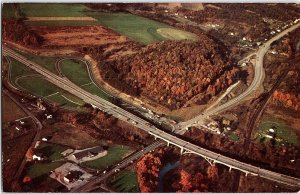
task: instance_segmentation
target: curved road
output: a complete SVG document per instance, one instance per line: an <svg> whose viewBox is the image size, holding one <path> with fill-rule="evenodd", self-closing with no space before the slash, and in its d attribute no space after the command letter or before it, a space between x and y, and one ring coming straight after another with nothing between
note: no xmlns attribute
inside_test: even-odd
<svg viewBox="0 0 300 194"><path fill-rule="evenodd" d="M35 123L37 127L37 131L30 147L34 147L34 146L40 137L40 132L43 126L42 125L40 121L26 108L17 100L15 98L10 92L4 89L3 92L5 94L15 103L29 116L32 118ZM14 176L14 178L12 182L12 189L14 189L14 191L17 191L19 186L19 180L27 161L26 162L26 157L25 155L17 171Z"/></svg>
<svg viewBox="0 0 300 194"><path fill-rule="evenodd" d="M54 84L66 90L72 94L77 96L82 99L86 102L94 105L100 109L110 114L143 130L154 136L164 140L185 150L192 153L202 156L215 162L223 164L232 168L237 169L246 173L250 173L254 175L258 175L265 178L282 183L295 187L300 188L300 179L288 176L278 173L267 170L245 163L239 161L219 154L203 148L188 142L177 137L171 134L165 132L157 128L146 121L127 111L122 109L111 103L95 95L89 93L84 90L78 86L74 84L67 79L61 77L54 74L37 64L27 59L19 54L8 48L4 46L3 48L4 54L12 57L41 74L49 81Z"/></svg>
<svg viewBox="0 0 300 194"><path fill-rule="evenodd" d="M180 129L185 128L192 125L197 122L211 115L222 112L240 103L246 98L253 94L262 84L264 80L265 74L265 72L263 66L263 62L264 56L270 47L271 44L275 41L281 38L287 34L288 33L294 30L300 26L300 22L287 29L283 31L274 37L269 40L261 46L259 48L257 52L256 53L256 58L254 75L254 79L251 84L245 92L225 103L211 110L207 111L206 110L203 114L196 116L196 117L185 122L178 123L177 129Z"/></svg>

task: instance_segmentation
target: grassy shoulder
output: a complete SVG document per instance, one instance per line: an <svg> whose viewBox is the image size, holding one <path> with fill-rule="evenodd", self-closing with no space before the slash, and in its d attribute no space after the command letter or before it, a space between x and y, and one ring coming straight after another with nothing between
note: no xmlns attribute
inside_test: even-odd
<svg viewBox="0 0 300 194"><path fill-rule="evenodd" d="M79 60L70 59L66 59L62 61L61 62L60 67L63 74L71 81L77 85L82 87L83 89L104 99L109 101L111 100L109 96L95 85L90 78L87 67L85 63Z"/></svg>
<svg viewBox="0 0 300 194"><path fill-rule="evenodd" d="M58 73L56 69L55 64L58 58L54 57L50 57L40 56L28 53L22 52L18 52L20 53L28 59L34 62L50 71L55 74L59 74Z"/></svg>
<svg viewBox="0 0 300 194"><path fill-rule="evenodd" d="M119 173L112 177L111 181L110 181L109 185L114 191L119 192L140 192L139 189L136 172L132 169L127 169Z"/></svg>
<svg viewBox="0 0 300 194"><path fill-rule="evenodd" d="M46 97L47 100L53 101L59 104L60 105L66 105L72 107L77 107L84 103L83 102L82 100L78 98L59 88L53 84L46 80L41 77L31 76L34 75L38 75L36 72L25 66L25 65L18 61L10 58L11 64L11 83L16 87L21 87L20 90L24 89L29 92L37 96L42 97ZM61 96L62 97L54 97L56 96L52 95L56 93L60 93L57 95L63 95L67 96L73 100L69 100Z"/></svg>
<svg viewBox="0 0 300 194"><path fill-rule="evenodd" d="M84 163L83 164L89 167L101 170L103 170L107 168L116 164L128 155L134 151L130 148L130 147L122 145L112 145L112 146L108 148L108 152L106 156L103 157L92 161L88 161Z"/></svg>
<svg viewBox="0 0 300 194"><path fill-rule="evenodd" d="M79 85L79 86L87 84L91 82L91 80L89 76L87 68L85 63L79 60L71 59L65 59L60 62L60 67L63 74L71 81L77 85Z"/></svg>
<svg viewBox="0 0 300 194"><path fill-rule="evenodd" d="M21 76L26 75L38 74L35 71L29 68L20 62L12 58L8 57L8 61L10 62L10 80L13 85L16 86L16 79Z"/></svg>

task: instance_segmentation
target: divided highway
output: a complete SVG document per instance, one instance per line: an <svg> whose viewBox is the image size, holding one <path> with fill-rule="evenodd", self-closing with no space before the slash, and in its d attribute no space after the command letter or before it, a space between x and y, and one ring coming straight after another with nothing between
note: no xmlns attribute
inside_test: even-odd
<svg viewBox="0 0 300 194"><path fill-rule="evenodd" d="M244 163L234 159L230 158L200 147L179 138L171 134L165 132L157 128L146 121L127 111L122 109L107 101L95 95L89 93L84 90L71 82L68 79L60 77L52 73L44 68L33 62L29 60L12 50L5 46L3 48L4 54L9 56L21 62L32 69L41 74L50 82L78 97L82 99L86 102L91 104L108 113L113 115L118 118L135 126L155 136L181 148L183 150L202 156L207 159L214 161L214 162L223 164L232 168L237 169L246 173L249 173L254 175L258 175L265 178L295 187L300 188L300 179L273 172L268 170L265 170L255 166Z"/></svg>

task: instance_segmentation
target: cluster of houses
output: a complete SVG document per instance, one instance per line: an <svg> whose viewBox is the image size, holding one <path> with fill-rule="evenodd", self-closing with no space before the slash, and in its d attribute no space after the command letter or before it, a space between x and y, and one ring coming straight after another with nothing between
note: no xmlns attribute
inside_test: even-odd
<svg viewBox="0 0 300 194"><path fill-rule="evenodd" d="M68 190L73 189L71 188L77 187L83 184L89 180L92 176L93 175L88 173L82 169L77 165L69 162L67 162L54 170L50 175L50 177L56 180L62 184L67 187Z"/></svg>
<svg viewBox="0 0 300 194"><path fill-rule="evenodd" d="M95 146L97 147L94 147L82 150L75 151L75 152L67 157L68 159L77 163L81 163L83 162L92 160L100 158L106 155L107 154L107 150L103 149L103 147L99 146Z"/></svg>
<svg viewBox="0 0 300 194"><path fill-rule="evenodd" d="M82 169L76 164L74 163L79 163L87 161L96 159L104 156L107 154L107 150L106 150L101 146L94 146L96 147L89 148L82 150L78 150L68 149L61 153L67 160L72 161L72 163L70 162L65 163L53 171L51 171L50 177L55 179L65 186L70 190L72 188L76 187L81 184L87 181L92 175L88 173ZM42 161L47 159L47 157L42 153L38 153L38 152L32 154L32 160L35 161ZM41 141L37 141L34 148L38 148L41 143L42 142L46 142L52 137L48 136L47 137L43 137Z"/></svg>

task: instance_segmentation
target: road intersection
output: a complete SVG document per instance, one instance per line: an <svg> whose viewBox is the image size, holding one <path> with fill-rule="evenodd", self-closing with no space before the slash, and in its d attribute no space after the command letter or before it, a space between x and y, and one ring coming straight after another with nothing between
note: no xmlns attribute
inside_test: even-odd
<svg viewBox="0 0 300 194"><path fill-rule="evenodd" d="M29 60L5 46L3 48L4 54L9 56L19 61L41 74L50 82L78 97L106 112L147 132L152 135L165 141L169 144L172 144L179 147L183 153L183 151L199 155L215 163L223 164L231 168L237 169L248 174L257 175L264 178L275 181L295 187L300 189L300 179L274 172L251 165L219 154L196 145L182 139L174 135L159 129L148 122L137 116L105 100L97 96L87 92L67 79L67 78L58 76L41 67L41 66ZM260 47L256 54L255 77L248 89L243 93L235 98L222 105L208 111L186 122L183 122L178 124L175 132L182 134L185 127L190 126L194 123L213 114L226 110L238 104L259 88L265 76L263 68L263 58L272 42L279 39L291 31L300 26L300 24L297 24L284 31L268 41L264 45Z"/></svg>

